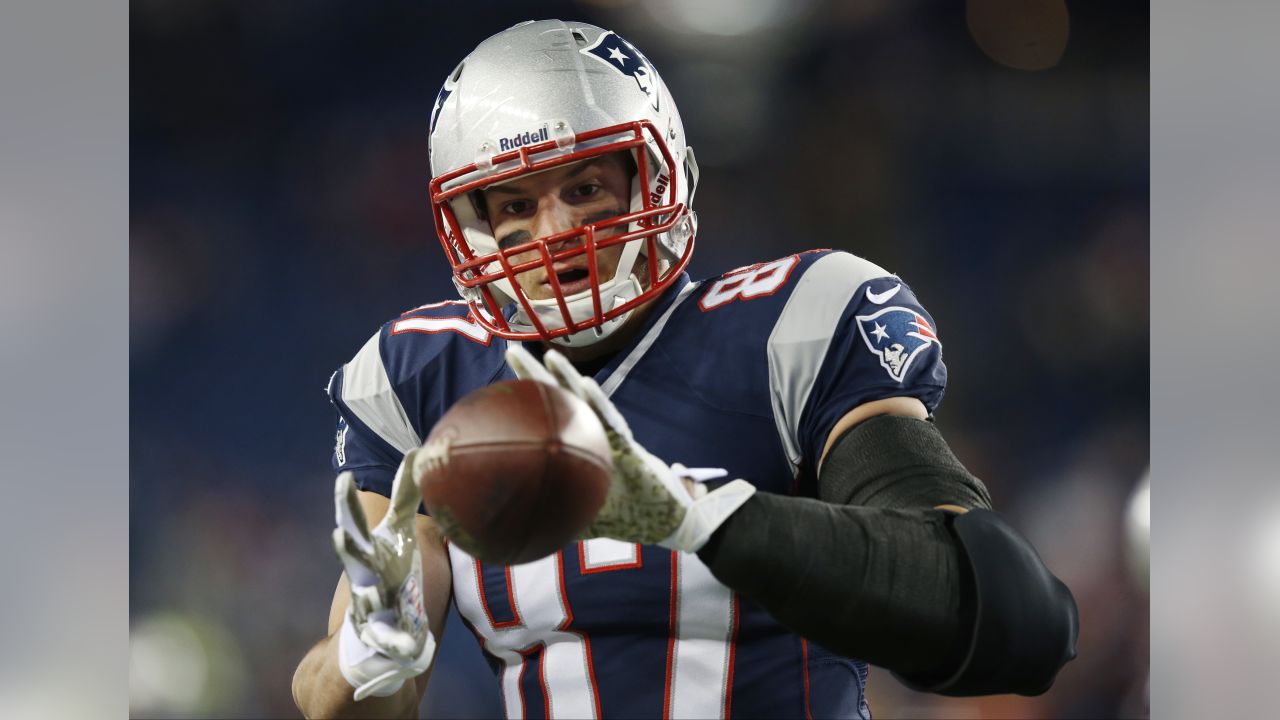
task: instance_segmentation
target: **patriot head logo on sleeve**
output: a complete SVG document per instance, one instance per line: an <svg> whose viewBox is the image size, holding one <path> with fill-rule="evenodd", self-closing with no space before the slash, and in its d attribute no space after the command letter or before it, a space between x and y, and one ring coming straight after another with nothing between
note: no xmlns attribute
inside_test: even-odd
<svg viewBox="0 0 1280 720"><path fill-rule="evenodd" d="M604 63L622 74L630 76L635 80L640 90L647 95L654 110L659 110L659 93L654 80L655 75L647 58L628 42L610 30L601 34L593 44L578 51Z"/></svg>
<svg viewBox="0 0 1280 720"><path fill-rule="evenodd" d="M929 348L930 344L942 345L929 322L919 313L909 308L894 306L881 309L871 315L857 316L860 333L868 348L878 356L881 365L895 381L902 382L914 359Z"/></svg>

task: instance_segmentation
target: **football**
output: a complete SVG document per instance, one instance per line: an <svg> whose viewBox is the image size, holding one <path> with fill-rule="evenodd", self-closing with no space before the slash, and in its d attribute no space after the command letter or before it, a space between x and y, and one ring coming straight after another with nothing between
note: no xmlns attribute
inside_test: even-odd
<svg viewBox="0 0 1280 720"><path fill-rule="evenodd" d="M557 387L528 379L499 382L469 393L453 405L430 431L415 468L424 504L448 539L473 556L485 562L507 565L529 562L549 555L575 539L595 517L608 493L612 464L608 440L601 421L584 401Z"/></svg>

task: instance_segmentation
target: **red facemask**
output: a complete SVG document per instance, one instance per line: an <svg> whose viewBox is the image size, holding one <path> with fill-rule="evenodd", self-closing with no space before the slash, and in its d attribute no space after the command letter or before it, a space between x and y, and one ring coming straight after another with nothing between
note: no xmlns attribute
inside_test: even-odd
<svg viewBox="0 0 1280 720"><path fill-rule="evenodd" d="M443 189L451 181L477 172L482 166L476 162L432 178L430 192L436 229L460 292L467 299L476 322L496 336L512 340L550 340L604 325L665 292L687 266L695 243L691 232L681 254L667 268L659 268L659 236L672 230L679 231L691 212L685 203L675 203L681 172L661 134L649 120L643 120L606 127L572 136L571 141L551 139L492 156L493 167L513 162L517 164L476 180ZM477 255L465 237L451 201L471 202L468 194L518 177L623 150L631 152L636 161L642 207L635 211L584 225L490 253ZM649 260L647 278L641 279L642 291L615 307L603 307L596 253L601 249L632 242L643 243L642 251ZM553 266L586 254L592 304L590 316L574 321ZM544 268L563 324L557 327L543 323L515 276L540 266ZM507 279L515 300L531 328L514 327L507 320L492 283ZM663 170L654 182L650 179L651 158L646 148L646 135L663 159ZM635 226L618 235L596 240L602 230L631 224ZM607 143L565 153L562 149L613 137ZM536 250L538 257L515 263L513 257Z"/></svg>

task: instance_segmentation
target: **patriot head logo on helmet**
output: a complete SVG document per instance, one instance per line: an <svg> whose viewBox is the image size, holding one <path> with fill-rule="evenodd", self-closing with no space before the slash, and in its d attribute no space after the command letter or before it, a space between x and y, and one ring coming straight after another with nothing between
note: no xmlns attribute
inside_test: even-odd
<svg viewBox="0 0 1280 720"><path fill-rule="evenodd" d="M623 38L610 31L601 34L593 44L580 50L584 55L596 58L611 68L634 79L641 91L648 95L655 111L660 110L660 95L657 91L654 80L656 74L648 60L642 53Z"/></svg>

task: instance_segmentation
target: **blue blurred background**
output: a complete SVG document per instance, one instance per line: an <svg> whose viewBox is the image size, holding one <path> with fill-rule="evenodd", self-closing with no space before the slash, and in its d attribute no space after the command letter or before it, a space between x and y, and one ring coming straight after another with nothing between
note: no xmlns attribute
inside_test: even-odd
<svg viewBox="0 0 1280 720"><path fill-rule="evenodd" d="M260 2L135 0L131 5L130 495L131 707L134 717L294 717L288 682L298 660L322 635L339 566L330 549L333 413L322 390L329 377L392 314L455 294L429 216L426 124L444 75L483 38L523 19L550 17L585 20L614 29L645 50L676 98L704 172L696 199L701 232L691 271L696 278L817 246L847 249L904 276L933 315L946 350L951 383L937 420L954 448L1077 596L1082 620L1079 657L1045 696L953 700L912 694L876 670L869 688L873 712L882 717L1130 717L1146 715L1148 603L1143 578L1125 560L1125 503L1148 464L1148 10L1145 3L882 0L694 0L446 3ZM427 717L485 717L501 713L495 684L469 634L452 617L423 711Z"/></svg>

